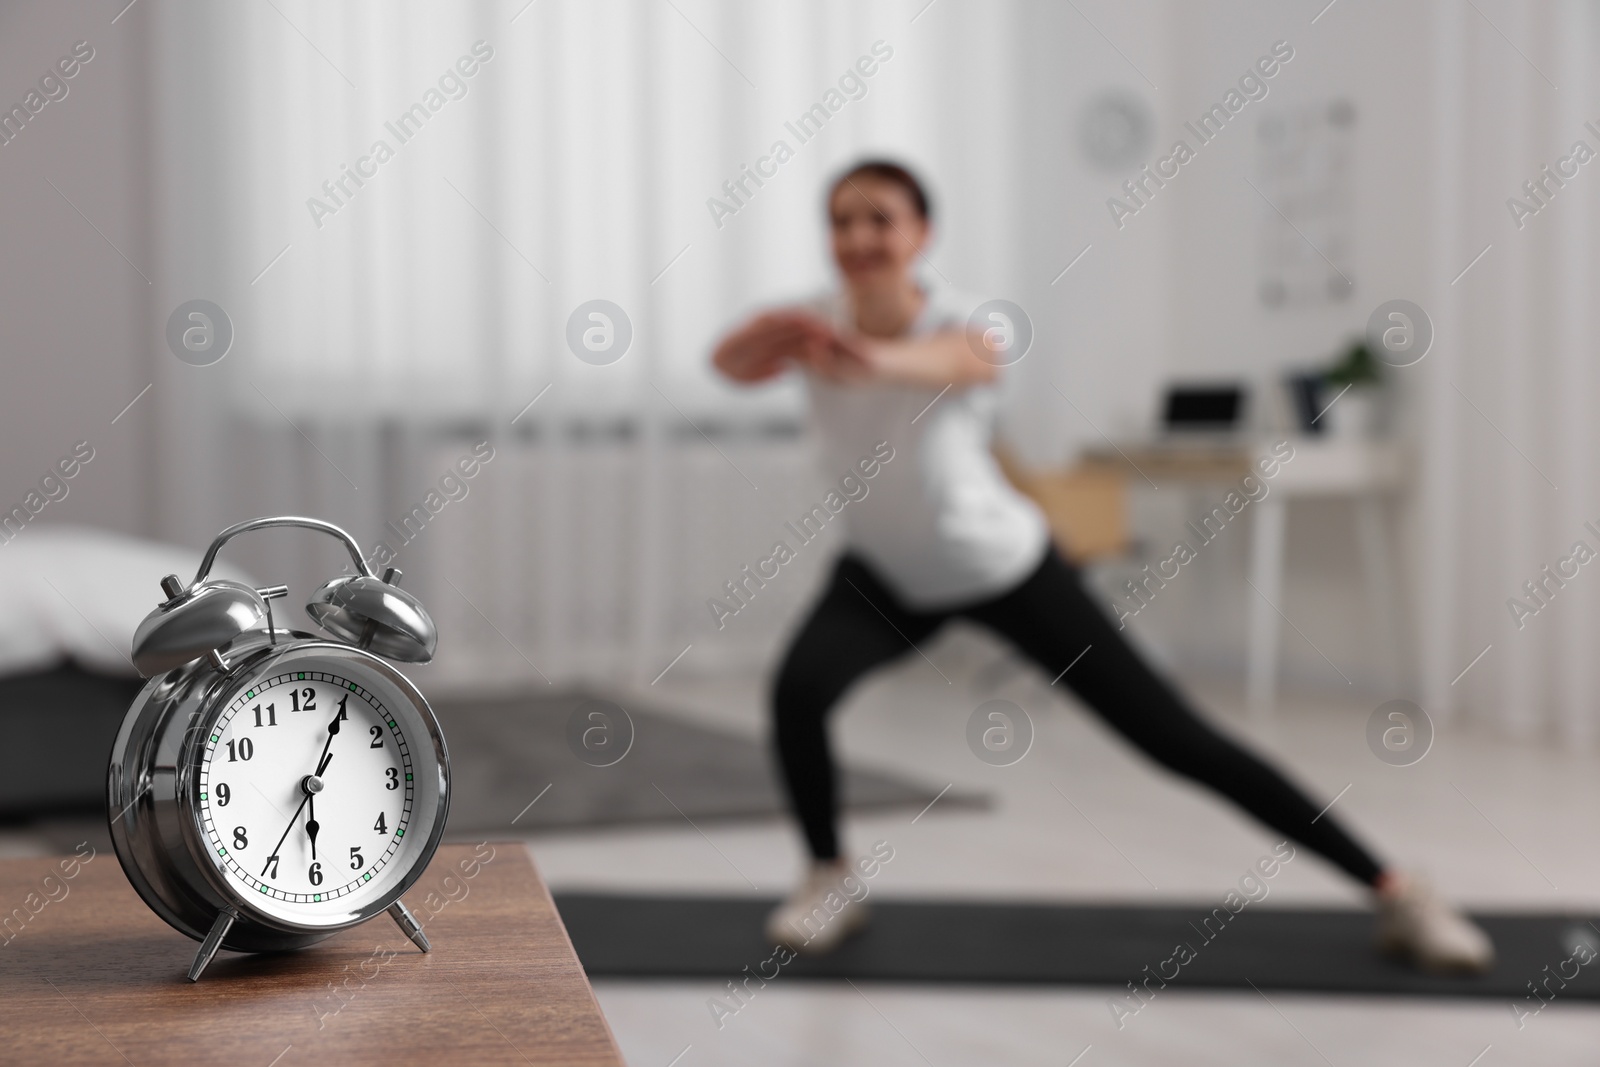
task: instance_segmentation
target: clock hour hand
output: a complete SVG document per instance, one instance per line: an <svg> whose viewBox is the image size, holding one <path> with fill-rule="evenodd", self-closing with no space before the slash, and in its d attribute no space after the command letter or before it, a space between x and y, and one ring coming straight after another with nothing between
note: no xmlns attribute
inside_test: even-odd
<svg viewBox="0 0 1600 1067"><path fill-rule="evenodd" d="M321 753L315 774L319 776L323 773L331 756L330 748L333 737L339 733L341 717L343 716L343 699L341 699L339 712L334 716L327 729L328 736L325 741L324 748Z"/></svg>

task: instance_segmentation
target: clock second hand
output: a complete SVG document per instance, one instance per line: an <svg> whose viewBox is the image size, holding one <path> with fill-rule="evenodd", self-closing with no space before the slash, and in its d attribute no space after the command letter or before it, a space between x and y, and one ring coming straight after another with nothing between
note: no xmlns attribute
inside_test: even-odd
<svg viewBox="0 0 1600 1067"><path fill-rule="evenodd" d="M269 863L277 859L279 850L310 799L310 793L305 793L300 804L296 809L284 831L268 858Z"/></svg>

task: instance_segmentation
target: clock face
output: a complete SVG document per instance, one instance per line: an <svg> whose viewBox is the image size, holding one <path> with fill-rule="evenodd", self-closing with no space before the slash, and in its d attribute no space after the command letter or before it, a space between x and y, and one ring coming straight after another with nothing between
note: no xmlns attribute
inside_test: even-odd
<svg viewBox="0 0 1600 1067"><path fill-rule="evenodd" d="M405 872L416 787L412 739L406 735L406 718L386 707L379 694L365 686L360 671L291 670L250 682L226 701L204 738L199 762L197 812L204 842L230 889L264 910L310 923L318 913L345 913L383 895ZM427 738L419 738L422 766L432 767L432 749Z"/></svg>

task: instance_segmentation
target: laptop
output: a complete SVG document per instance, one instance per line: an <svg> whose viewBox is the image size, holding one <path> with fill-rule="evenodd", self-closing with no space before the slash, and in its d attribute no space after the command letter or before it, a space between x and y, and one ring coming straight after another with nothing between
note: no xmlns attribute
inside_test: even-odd
<svg viewBox="0 0 1600 1067"><path fill-rule="evenodd" d="M1159 436L1163 443L1211 445L1226 444L1240 437L1244 429L1248 392L1244 384L1236 382L1176 383L1168 386L1165 393L1159 431Z"/></svg>

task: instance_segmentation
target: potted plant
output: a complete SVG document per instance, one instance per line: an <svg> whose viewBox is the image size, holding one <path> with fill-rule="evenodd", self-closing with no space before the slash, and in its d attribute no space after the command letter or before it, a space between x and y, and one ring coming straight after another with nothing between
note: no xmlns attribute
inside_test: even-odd
<svg viewBox="0 0 1600 1067"><path fill-rule="evenodd" d="M1337 436L1375 436L1379 428L1379 390L1383 382L1380 364L1364 340L1359 339L1350 343L1342 355L1322 376L1331 405L1322 414L1320 421L1327 423L1327 433Z"/></svg>

